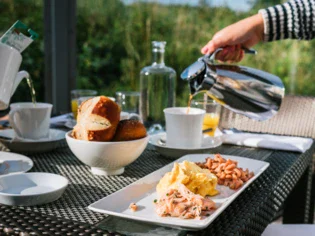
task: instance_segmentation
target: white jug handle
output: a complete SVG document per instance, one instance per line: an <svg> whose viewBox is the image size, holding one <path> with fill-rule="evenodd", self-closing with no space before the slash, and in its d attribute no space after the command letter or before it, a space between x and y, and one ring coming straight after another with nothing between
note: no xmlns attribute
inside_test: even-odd
<svg viewBox="0 0 315 236"><path fill-rule="evenodd" d="M26 71L22 71L18 72L15 79L13 88L11 93L11 97L13 95L22 79L24 78L29 79L29 77L30 77L28 72Z"/></svg>
<svg viewBox="0 0 315 236"><path fill-rule="evenodd" d="M17 135L17 136L22 137L21 133L17 126L15 124L14 117L16 112L18 112L18 111L16 108L15 110L11 110L9 113L9 122L11 126L14 130Z"/></svg>

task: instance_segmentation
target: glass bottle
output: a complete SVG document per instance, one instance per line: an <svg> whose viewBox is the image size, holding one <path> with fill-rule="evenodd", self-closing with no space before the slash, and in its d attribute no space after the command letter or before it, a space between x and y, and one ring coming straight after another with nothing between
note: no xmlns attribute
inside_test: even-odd
<svg viewBox="0 0 315 236"><path fill-rule="evenodd" d="M168 107L175 107L175 94L176 78L176 74L175 70L169 67L165 66L164 59L164 55L166 42L160 41L153 41L152 44L153 61L152 65L145 67L141 70L140 77L140 90L141 94L140 101L140 115L143 120L144 124L147 128L151 128L155 125L160 125L165 126L165 121L164 114L163 110Z"/></svg>

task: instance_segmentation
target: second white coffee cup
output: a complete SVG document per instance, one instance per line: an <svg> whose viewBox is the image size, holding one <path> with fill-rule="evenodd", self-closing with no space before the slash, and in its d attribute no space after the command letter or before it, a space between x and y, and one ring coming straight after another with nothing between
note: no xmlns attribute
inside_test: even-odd
<svg viewBox="0 0 315 236"><path fill-rule="evenodd" d="M203 119L205 114L205 110L200 109L196 108L190 108L189 114L187 111L187 107L173 107L164 109L165 118L166 122L166 127L167 141L166 139L167 146L178 148L200 148L202 144L202 129Z"/></svg>
<svg viewBox="0 0 315 236"><path fill-rule="evenodd" d="M9 118L10 124L14 130L16 135L21 138L28 139L32 139L36 140L49 137L50 117L51 116L52 104L44 103L36 103L35 107L34 104L30 102L23 103L14 103L10 105L11 110L9 114Z"/></svg>

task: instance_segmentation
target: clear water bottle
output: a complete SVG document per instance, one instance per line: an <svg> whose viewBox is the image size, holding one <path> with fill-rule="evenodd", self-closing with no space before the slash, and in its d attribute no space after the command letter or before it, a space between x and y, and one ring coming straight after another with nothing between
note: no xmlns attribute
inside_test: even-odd
<svg viewBox="0 0 315 236"><path fill-rule="evenodd" d="M164 59L164 55L166 42L154 41L152 43L153 62L152 65L145 67L141 70L140 77L140 90L141 94L140 103L140 114L146 127L151 128L156 125L165 126L165 120L164 116L163 109L175 106L175 94L176 78L176 74L175 70L169 67L165 66Z"/></svg>

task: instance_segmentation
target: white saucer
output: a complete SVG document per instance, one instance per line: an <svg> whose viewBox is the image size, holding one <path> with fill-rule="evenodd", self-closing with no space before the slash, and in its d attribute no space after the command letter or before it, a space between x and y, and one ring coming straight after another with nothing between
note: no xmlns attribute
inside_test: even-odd
<svg viewBox="0 0 315 236"><path fill-rule="evenodd" d="M48 173L22 173L20 174L8 175L0 177L0 204L18 206L16 205L25 206L39 205L51 202L56 200L62 195L68 184L68 180L64 177L59 175Z"/></svg>
<svg viewBox="0 0 315 236"><path fill-rule="evenodd" d="M0 152L0 177L1 175L14 174L21 173L29 171L33 166L33 161L29 158L23 155L7 152Z"/></svg>
<svg viewBox="0 0 315 236"><path fill-rule="evenodd" d="M58 147L59 147L60 140L61 141L65 139L65 136L66 132L61 130L55 129L50 129L50 134L49 138L42 139L36 140L22 139L20 138L16 139L15 137L15 133L13 129L7 129L5 130L0 130L0 142L1 142L9 149L14 152L23 153L37 153L50 151Z"/></svg>
<svg viewBox="0 0 315 236"><path fill-rule="evenodd" d="M202 144L200 148L184 148L172 147L167 144L166 138L166 134L167 133L164 132L153 135L151 135L150 138L149 143L154 146L156 151L158 151L161 155L173 158L178 158L184 155L198 153L205 153L209 151L209 150L219 146L222 144L221 136L217 136L213 137L207 135L203 135L203 137ZM165 140L166 142L161 141L161 140Z"/></svg>

